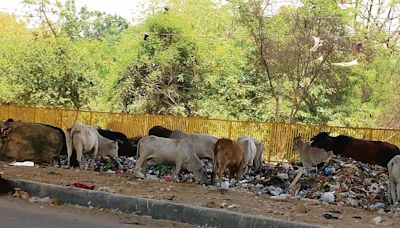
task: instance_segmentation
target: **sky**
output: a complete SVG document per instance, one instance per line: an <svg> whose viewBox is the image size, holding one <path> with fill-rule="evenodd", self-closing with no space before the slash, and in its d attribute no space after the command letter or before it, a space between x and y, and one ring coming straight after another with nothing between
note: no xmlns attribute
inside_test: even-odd
<svg viewBox="0 0 400 228"><path fill-rule="evenodd" d="M142 15L143 5L149 5L149 0L74 0L78 8L79 8L85 5L91 10L96 10L108 13L114 15L116 14L130 20L133 18L140 18ZM21 2L23 0L0 0L0 11L13 12L20 16L24 12L29 11ZM283 5L295 4L299 0L272 0L275 4L274 3L273 11L277 10ZM61 2L65 2L65 0L60 0Z"/></svg>
<svg viewBox="0 0 400 228"><path fill-rule="evenodd" d="M121 16L130 21L134 18L140 18L142 15L141 11L143 10L143 5L148 4L149 0L75 0L75 3L78 9L86 5L89 10L96 10L108 13L113 15L117 15ZM0 11L3 11L18 14L16 15L21 15L30 10L23 5L21 0L0 0ZM65 0L60 0L61 2L65 2Z"/></svg>

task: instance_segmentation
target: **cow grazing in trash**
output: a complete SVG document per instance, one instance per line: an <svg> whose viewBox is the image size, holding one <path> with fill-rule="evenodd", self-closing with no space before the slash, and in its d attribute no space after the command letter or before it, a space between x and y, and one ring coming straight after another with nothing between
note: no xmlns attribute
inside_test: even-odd
<svg viewBox="0 0 400 228"><path fill-rule="evenodd" d="M132 157L136 155L136 149L128 139L126 135L120 132L113 131L109 130L106 130L98 128L97 130L101 136L102 136L110 140L117 141L118 141L118 156L123 156Z"/></svg>
<svg viewBox="0 0 400 228"><path fill-rule="evenodd" d="M389 184L388 189L389 193L388 195L389 199L388 201L393 204L400 201L400 155L396 155L398 156L393 157L388 164L389 178Z"/></svg>
<svg viewBox="0 0 400 228"><path fill-rule="evenodd" d="M302 137L298 137L294 138L293 143L293 149L297 151L298 152L300 156L300 160L302 164L306 169L310 169L316 166L318 167L318 165L327 161L333 156L333 152L329 150L329 152L324 149L319 148L311 146L311 142L304 141Z"/></svg>
<svg viewBox="0 0 400 228"><path fill-rule="evenodd" d="M256 145L254 141L251 137L247 136L242 136L237 139L237 142L241 144L244 152L245 159L245 163L243 172L243 175L247 174L250 170L251 167L253 167L255 160L256 155L257 153L257 149Z"/></svg>
<svg viewBox="0 0 400 228"><path fill-rule="evenodd" d="M70 160L73 148L75 150L77 155L77 159L80 164L80 168L83 168L82 158L83 153L93 152L92 163L94 169L95 164L95 160L97 156L107 155L117 161L118 155L118 141L113 141L108 139L104 137L99 134L96 127L85 125L78 124L74 124L70 131L68 135L67 143L68 151L68 167L70 164Z"/></svg>
<svg viewBox="0 0 400 228"><path fill-rule="evenodd" d="M206 168L200 160L193 151L191 143L188 139L170 139L161 137L153 136L147 136L142 138L139 142L138 147L138 152L139 158L135 168L135 175L138 177L143 178L143 174L139 172L141 168L145 177L147 172L146 169L148 159L160 164L170 164L175 166L173 173L176 179L182 168L194 173L194 177L201 183L204 183L206 180Z"/></svg>
<svg viewBox="0 0 400 228"><path fill-rule="evenodd" d="M62 130L56 127L50 125L20 121L13 121L10 119L6 121L0 121L0 160L7 161L32 161L39 164L52 164L66 148L65 136Z"/></svg>
<svg viewBox="0 0 400 228"><path fill-rule="evenodd" d="M173 130L170 136L171 139L188 139L191 143L193 147L193 150L198 157L201 158L206 158L212 160L213 158L213 150L212 148L218 139L215 137L210 135L202 134L189 133L179 130Z"/></svg>
<svg viewBox="0 0 400 228"><path fill-rule="evenodd" d="M212 180L212 185L217 175L220 183L223 177L223 173L227 167L229 171L229 181L234 177L238 182L242 175L242 171L244 170L245 162L245 157L243 149L241 144L235 141L226 138L222 138L217 140L217 142L213 145L214 159L214 164Z"/></svg>
<svg viewBox="0 0 400 228"><path fill-rule="evenodd" d="M328 132L321 132L311 139L311 146L320 148L324 149L328 151L332 151L336 155L340 155L345 157L349 157L362 162L372 164L377 164L383 167L387 167L388 162L396 155L400 155L400 151L398 147L392 144L386 142L378 141L372 141L354 138L349 136L344 135L340 135L335 137L330 136Z"/></svg>

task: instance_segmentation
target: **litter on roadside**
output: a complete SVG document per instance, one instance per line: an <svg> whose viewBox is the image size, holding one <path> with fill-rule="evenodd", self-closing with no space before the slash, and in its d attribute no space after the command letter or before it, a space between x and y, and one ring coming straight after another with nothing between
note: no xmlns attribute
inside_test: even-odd
<svg viewBox="0 0 400 228"><path fill-rule="evenodd" d="M34 165L34 162L30 161L26 161L22 162L14 162L9 165L16 166L31 167L35 166Z"/></svg>

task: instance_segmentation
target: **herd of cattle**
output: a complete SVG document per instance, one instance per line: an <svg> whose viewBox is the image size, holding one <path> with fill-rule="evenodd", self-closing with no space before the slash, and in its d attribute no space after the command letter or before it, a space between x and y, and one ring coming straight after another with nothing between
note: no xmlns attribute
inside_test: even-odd
<svg viewBox="0 0 400 228"><path fill-rule="evenodd" d="M228 168L229 180L234 178L238 181L248 172L259 172L263 163L264 144L250 136L242 136L234 140L223 138L218 138L211 135L185 132L177 129L171 130L161 126L154 126L149 131L148 136L129 138L122 133L104 129L94 126L75 124L65 132L61 129L50 125L9 120L1 122L0 127L1 142L0 159L20 159L19 155L20 145L30 145L32 150L27 156L21 159L32 158L32 154L41 158L36 161L49 161L49 155L44 156L46 148L53 151L51 159L59 159L61 155L68 155L68 166L74 166L83 167L82 157L84 153L92 153L92 161L90 165L94 167L95 159L99 156L109 156L118 162L117 156L139 157L134 170L135 176L142 178L146 177L146 162L152 160L160 164L169 164L174 165L173 174L177 177L182 169L189 170L200 183L205 183L207 179L206 165L199 159L207 159L213 162L213 173L211 183L217 176L220 181ZM332 137L326 132L320 132L309 141L305 141L301 136L293 139L293 149L299 152L301 164L307 169L318 167L335 155L339 155L352 158L359 161L388 168L389 174L389 201L394 202L400 201L400 151L397 146L386 142L365 140L343 135ZM25 143L15 143L15 141L25 139ZM56 139L57 143L50 144L45 141L54 141ZM25 132L30 129L36 132ZM35 134L35 138L28 138ZM24 149L29 151L29 146ZM40 150L34 149L41 146ZM13 137L13 133L19 134Z"/></svg>

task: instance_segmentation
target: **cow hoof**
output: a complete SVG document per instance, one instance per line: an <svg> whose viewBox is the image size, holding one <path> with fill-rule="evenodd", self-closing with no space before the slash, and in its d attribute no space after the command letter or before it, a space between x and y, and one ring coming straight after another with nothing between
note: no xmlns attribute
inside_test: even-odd
<svg viewBox="0 0 400 228"><path fill-rule="evenodd" d="M145 176L141 173L136 173L135 176L136 178L141 179L145 179Z"/></svg>

